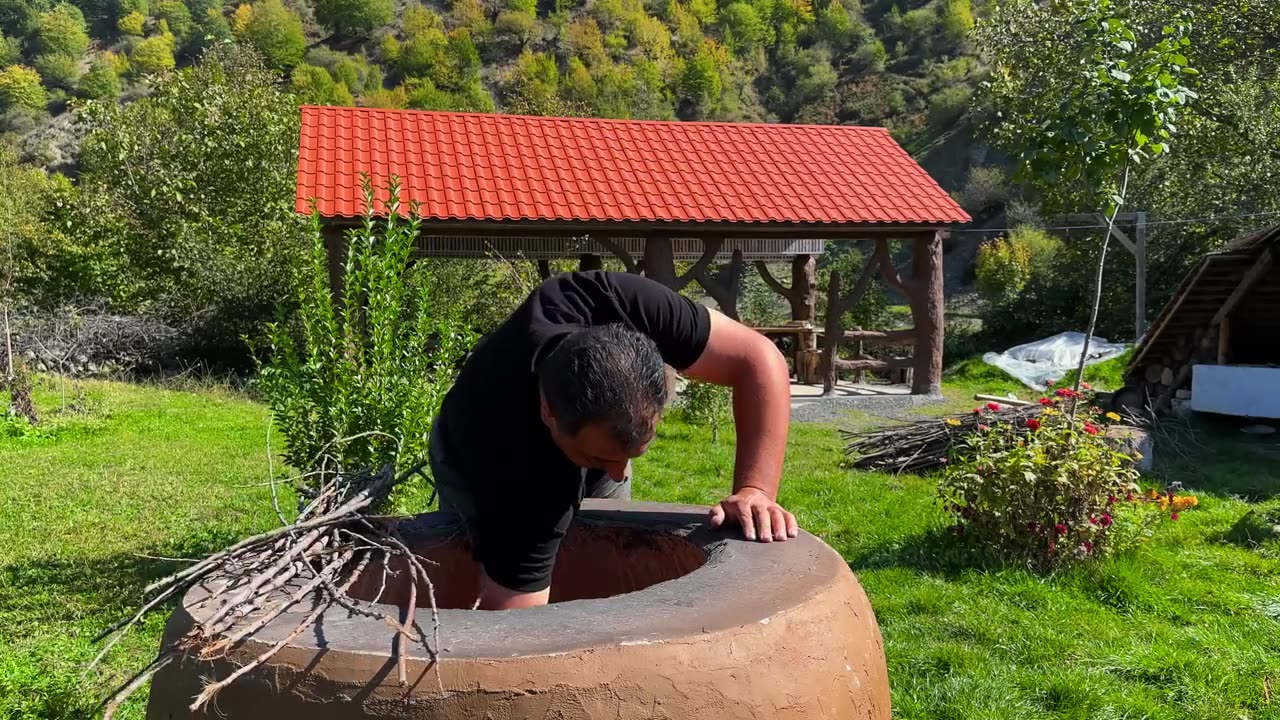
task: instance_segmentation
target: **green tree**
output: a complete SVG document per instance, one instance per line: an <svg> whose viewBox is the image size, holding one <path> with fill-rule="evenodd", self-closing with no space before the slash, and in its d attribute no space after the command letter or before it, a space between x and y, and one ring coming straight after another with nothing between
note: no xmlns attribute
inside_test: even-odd
<svg viewBox="0 0 1280 720"><path fill-rule="evenodd" d="M19 65L12 65L0 70L0 110L6 111L21 108L33 110L43 109L46 102L46 97L39 73L30 67Z"/></svg>
<svg viewBox="0 0 1280 720"><path fill-rule="evenodd" d="M119 77L110 62L102 59L95 59L88 70L80 79L78 87L78 94L82 97L99 100L114 99L119 95L121 88Z"/></svg>
<svg viewBox="0 0 1280 720"><path fill-rule="evenodd" d="M20 39L15 37L8 37L0 32L0 68L6 67L10 65L17 64L22 58L22 45Z"/></svg>
<svg viewBox="0 0 1280 720"><path fill-rule="evenodd" d="M32 64L39 73L48 87L64 90L73 90L80 76L80 66L79 59L59 54L47 54L35 57Z"/></svg>
<svg viewBox="0 0 1280 720"><path fill-rule="evenodd" d="M377 29L387 26L395 17L395 0L317 0L315 7L316 19L323 25L329 28L336 34L346 37L366 35Z"/></svg>
<svg viewBox="0 0 1280 720"><path fill-rule="evenodd" d="M739 0L726 6L720 13L719 20L722 36L726 45L737 55L742 56L763 45L770 35L770 31L764 20L760 18L754 7L746 2Z"/></svg>
<svg viewBox="0 0 1280 720"><path fill-rule="evenodd" d="M706 38L694 57L687 61L680 76L679 90L682 100L690 106L695 116L702 117L709 113L719 103L723 90L723 79L721 74L727 60L723 54L723 49L711 40Z"/></svg>
<svg viewBox="0 0 1280 720"><path fill-rule="evenodd" d="M574 56L569 61L561 86L561 91L568 100L590 106L594 105L596 101L596 82L582 60Z"/></svg>
<svg viewBox="0 0 1280 720"><path fill-rule="evenodd" d="M90 43L83 14L74 6L69 4L60 4L52 9L38 14L35 20L35 25L28 39L29 51L33 56L46 55L62 55L73 58L82 58L89 49Z"/></svg>
<svg viewBox="0 0 1280 720"><path fill-rule="evenodd" d="M196 28L190 11L182 0L160 0L154 7L155 16L158 20L162 20L167 24L170 31L179 43L185 42Z"/></svg>
<svg viewBox="0 0 1280 720"><path fill-rule="evenodd" d="M579 18L566 27L560 38L560 47L568 58L581 58L583 63L593 66L605 62L607 58L604 46L604 36L596 20L588 15Z"/></svg>
<svg viewBox="0 0 1280 720"><path fill-rule="evenodd" d="M273 66L286 71L299 64L303 59L307 45L302 21L297 12L285 6L281 0L260 0L252 5L243 29L243 36Z"/></svg>
<svg viewBox="0 0 1280 720"><path fill-rule="evenodd" d="M975 22L972 10L971 0L943 0L938 9L942 35L952 49L962 48L968 41L975 28Z"/></svg>
<svg viewBox="0 0 1280 720"><path fill-rule="evenodd" d="M1104 206L1108 211L1108 225L1097 264L1092 308L1077 384L1097 321L1102 294L1106 254L1116 214L1125 201L1131 167L1168 151L1180 109L1197 97L1188 85L1196 72L1188 66L1190 22L1179 14L1159 31L1140 40L1124 10L1109 0L1066 0L1047 7L1030 0L1017 0L998 10L995 21L983 36L983 46L992 55L992 80L983 86L987 101L998 113L998 120L988 126L990 134L1019 161L1018 174L1052 201L1073 202L1088 207ZM1043 32L1056 32L1056 43L1045 46ZM1026 27L1026 36L1006 34L1009 28Z"/></svg>
<svg viewBox="0 0 1280 720"><path fill-rule="evenodd" d="M145 28L146 18L143 14L135 11L122 16L117 23L117 29L122 35L138 37L142 36Z"/></svg>
<svg viewBox="0 0 1280 720"><path fill-rule="evenodd" d="M278 74L247 48L221 47L208 52L197 65L160 77L151 94L128 104L90 103L84 112L88 131L81 148L81 190L104 206L69 224L86 245L101 237L119 246L143 299L173 321L230 350L242 349L241 335L256 336L264 319L273 316L277 298L289 296L303 251L294 203L298 116L295 100L278 89Z"/></svg>
<svg viewBox="0 0 1280 720"><path fill-rule="evenodd" d="M491 23L487 12L480 0L453 0L451 4L451 13L454 23L459 27L464 28L471 32L473 36L484 37L491 29Z"/></svg>
<svg viewBox="0 0 1280 720"><path fill-rule="evenodd" d="M355 104L351 93L345 83L337 82L325 68L302 64L293 69L290 78L290 90L300 104L351 106Z"/></svg>
<svg viewBox="0 0 1280 720"><path fill-rule="evenodd" d="M130 58L132 70L136 75L145 75L160 74L174 69L176 65L174 54L174 38L170 35L158 35L144 39L135 46Z"/></svg>

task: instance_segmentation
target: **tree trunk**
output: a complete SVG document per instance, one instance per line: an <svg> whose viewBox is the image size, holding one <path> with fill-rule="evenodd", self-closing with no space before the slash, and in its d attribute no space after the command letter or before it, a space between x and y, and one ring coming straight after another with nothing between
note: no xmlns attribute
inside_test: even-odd
<svg viewBox="0 0 1280 720"><path fill-rule="evenodd" d="M545 281L550 278L552 274L550 266L549 260L545 259L539 259L537 262L537 266L540 279Z"/></svg>
<svg viewBox="0 0 1280 720"><path fill-rule="evenodd" d="M941 390L945 325L944 310L944 292L942 266L942 232L936 232L930 235L917 237L914 242L913 253L914 276L909 295L914 321L918 334L915 350L915 363L912 386L912 394L939 394Z"/></svg>

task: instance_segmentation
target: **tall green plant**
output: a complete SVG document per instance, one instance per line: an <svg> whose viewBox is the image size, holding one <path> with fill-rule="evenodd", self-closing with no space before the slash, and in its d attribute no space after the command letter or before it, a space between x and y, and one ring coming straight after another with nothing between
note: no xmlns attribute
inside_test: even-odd
<svg viewBox="0 0 1280 720"><path fill-rule="evenodd" d="M389 199L377 211L371 181L364 177L365 211L362 225L349 232L339 298L331 288L327 257L319 216L313 210L310 261L297 300L299 308L295 322L276 322L269 327L270 357L261 367L261 385L285 441L285 460L303 472L317 472L316 481L331 472L376 469L390 464L403 471L425 459L430 429L443 397L454 378L456 363L471 343L471 334L451 317L438 316L426 287L416 282L407 264L420 229L416 204L405 218L401 216L400 182L394 175L388 182Z"/></svg>

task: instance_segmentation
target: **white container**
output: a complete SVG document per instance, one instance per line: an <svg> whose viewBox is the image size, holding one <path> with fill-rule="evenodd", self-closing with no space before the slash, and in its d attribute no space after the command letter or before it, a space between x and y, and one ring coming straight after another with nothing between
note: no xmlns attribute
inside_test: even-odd
<svg viewBox="0 0 1280 720"><path fill-rule="evenodd" d="M1194 365L1193 371L1191 407L1194 411L1255 418L1280 419L1280 367L1232 365Z"/></svg>

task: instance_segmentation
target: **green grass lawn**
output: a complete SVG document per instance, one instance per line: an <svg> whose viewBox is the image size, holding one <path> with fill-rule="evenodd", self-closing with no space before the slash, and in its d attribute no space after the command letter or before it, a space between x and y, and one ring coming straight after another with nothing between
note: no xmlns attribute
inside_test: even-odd
<svg viewBox="0 0 1280 720"><path fill-rule="evenodd" d="M931 479L842 470L840 443L832 427L806 424L793 427L782 497L808 530L823 537L851 563L872 598L885 638L897 718L1223 718L1280 718L1280 556L1275 549L1251 550L1226 543L1222 536L1251 505L1280 493L1274 442L1242 435L1227 427L1206 429L1190 457L1157 451L1159 474L1201 494L1201 506L1160 527L1152 543L1124 556L1052 577L967 565L944 533ZM104 672L81 680L81 667L96 651L88 638L125 611L148 581L170 573L178 563L143 556L181 557L205 553L275 522L266 488L268 415L260 405L224 392L182 393L117 384L90 384L87 414L55 416L50 437L0 439L0 467L7 469L0 496L0 718L82 718L96 697L156 649L164 617L156 615L109 661ZM668 420L649 454L637 463L636 493L644 499L711 504L728 489L732 467L732 438L712 444L709 431ZM61 405L58 394L44 390L44 406ZM961 384L950 390L959 399L974 389ZM140 699L123 716L141 718Z"/></svg>

